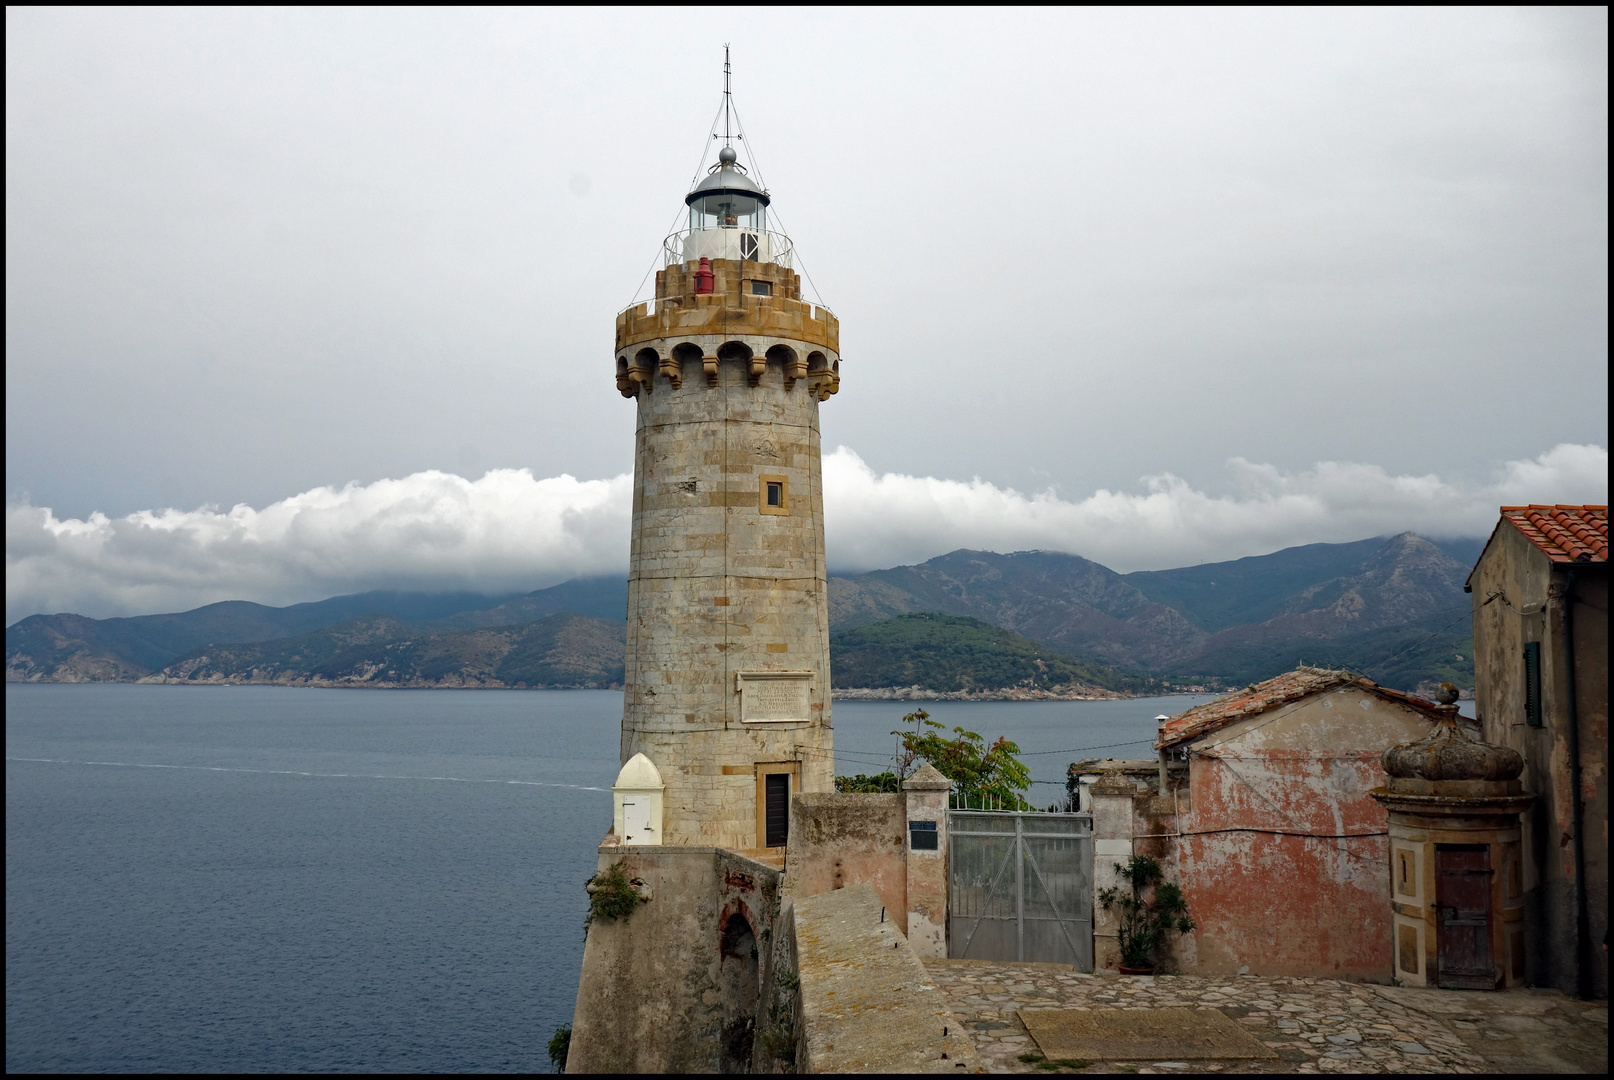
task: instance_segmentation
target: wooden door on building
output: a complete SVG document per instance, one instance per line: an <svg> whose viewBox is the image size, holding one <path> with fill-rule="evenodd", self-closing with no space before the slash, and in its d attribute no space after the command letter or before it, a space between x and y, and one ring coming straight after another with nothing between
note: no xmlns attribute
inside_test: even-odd
<svg viewBox="0 0 1614 1080"><path fill-rule="evenodd" d="M764 841L762 846L770 848L783 847L788 843L788 832L790 789L790 773L771 773L765 775Z"/></svg>
<svg viewBox="0 0 1614 1080"><path fill-rule="evenodd" d="M1437 984L1443 988L1495 989L1496 972L1491 953L1491 921L1492 871L1488 845L1437 844L1435 852L1436 896L1439 917L1437 935Z"/></svg>

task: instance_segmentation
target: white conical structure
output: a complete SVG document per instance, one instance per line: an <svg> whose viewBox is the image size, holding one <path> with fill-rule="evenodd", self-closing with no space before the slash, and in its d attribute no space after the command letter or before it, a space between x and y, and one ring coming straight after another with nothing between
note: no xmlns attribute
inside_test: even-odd
<svg viewBox="0 0 1614 1080"><path fill-rule="evenodd" d="M614 833L624 845L662 845L663 794L664 788L659 771L647 756L637 752L622 768L612 789L614 809Z"/></svg>

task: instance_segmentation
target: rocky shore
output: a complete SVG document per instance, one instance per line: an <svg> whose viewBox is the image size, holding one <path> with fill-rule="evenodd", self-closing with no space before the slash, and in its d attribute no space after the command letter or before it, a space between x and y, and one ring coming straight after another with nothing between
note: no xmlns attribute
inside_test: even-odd
<svg viewBox="0 0 1614 1080"><path fill-rule="evenodd" d="M158 685L219 686L267 685L291 687L359 689L505 689L509 690L544 689L560 690L591 689L622 690L622 683L607 684L595 682L529 684L505 682L491 676L483 677L453 673L434 679L417 678L406 680L355 677L333 679L281 672L275 674L257 673L227 676L214 674L193 678L181 677L160 673L131 680L116 680Z"/></svg>

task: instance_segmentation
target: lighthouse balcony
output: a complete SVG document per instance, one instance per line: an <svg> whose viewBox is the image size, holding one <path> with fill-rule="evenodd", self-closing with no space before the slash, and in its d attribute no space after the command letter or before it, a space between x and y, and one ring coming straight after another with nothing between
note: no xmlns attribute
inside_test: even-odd
<svg viewBox="0 0 1614 1080"><path fill-rule="evenodd" d="M789 237L781 233L739 226L715 226L676 232L667 237L663 246L663 266L670 267L697 261L701 258L756 261L792 268L793 247Z"/></svg>

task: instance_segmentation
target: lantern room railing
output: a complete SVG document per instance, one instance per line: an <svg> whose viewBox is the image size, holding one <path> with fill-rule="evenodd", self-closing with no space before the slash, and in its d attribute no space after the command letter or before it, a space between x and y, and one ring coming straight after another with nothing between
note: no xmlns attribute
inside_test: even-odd
<svg viewBox="0 0 1614 1080"><path fill-rule="evenodd" d="M793 246L788 236L775 232L734 227L712 229L684 230L668 235L663 244L663 269L703 257L754 259L792 269Z"/></svg>

